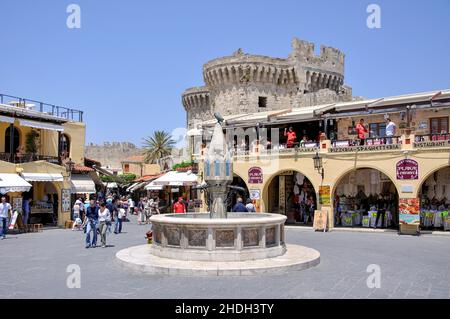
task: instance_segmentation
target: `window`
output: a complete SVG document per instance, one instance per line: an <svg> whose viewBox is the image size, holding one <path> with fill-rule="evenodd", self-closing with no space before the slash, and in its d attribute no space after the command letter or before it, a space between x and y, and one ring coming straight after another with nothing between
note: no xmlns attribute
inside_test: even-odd
<svg viewBox="0 0 450 319"><path fill-rule="evenodd" d="M124 167L124 172L127 173L128 173L130 168L129 169L129 164L125 164Z"/></svg>
<svg viewBox="0 0 450 319"><path fill-rule="evenodd" d="M437 118L431 118L430 121L430 132L431 134L435 134L448 133L448 129L449 125L448 117L441 117Z"/></svg>
<svg viewBox="0 0 450 319"><path fill-rule="evenodd" d="M20 135L18 129L15 127L12 128L13 130L13 147L11 151L11 127L12 126L8 126L5 132L5 153L10 153L12 150L12 153L18 152L17 151L20 145Z"/></svg>
<svg viewBox="0 0 450 319"><path fill-rule="evenodd" d="M372 138L380 137L384 137L385 136L386 124L384 123L372 123L370 124L369 125L369 136Z"/></svg>
<svg viewBox="0 0 450 319"><path fill-rule="evenodd" d="M259 97L258 100L258 106L261 107L265 107L263 108L267 107L267 97Z"/></svg>
<svg viewBox="0 0 450 319"><path fill-rule="evenodd" d="M62 134L61 137L61 155L62 155L64 159L70 157L70 140L67 134Z"/></svg>

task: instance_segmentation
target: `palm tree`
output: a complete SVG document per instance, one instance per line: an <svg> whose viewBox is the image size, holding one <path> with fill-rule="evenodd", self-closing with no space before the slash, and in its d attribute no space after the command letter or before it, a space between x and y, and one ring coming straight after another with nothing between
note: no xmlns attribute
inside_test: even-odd
<svg viewBox="0 0 450 319"><path fill-rule="evenodd" d="M155 164L153 163L157 163L157 160L169 155L171 155L172 148L174 147L175 141L171 139L170 133L163 131L155 131L153 135L144 139L144 150L143 154L145 157L145 162Z"/></svg>

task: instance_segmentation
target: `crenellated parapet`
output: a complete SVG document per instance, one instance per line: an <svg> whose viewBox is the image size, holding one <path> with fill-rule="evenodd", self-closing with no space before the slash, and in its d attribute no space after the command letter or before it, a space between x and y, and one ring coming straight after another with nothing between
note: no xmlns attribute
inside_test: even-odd
<svg viewBox="0 0 450 319"><path fill-rule="evenodd" d="M203 70L204 80L208 87L213 90L231 86L252 85L262 85L266 84L278 86L293 87L298 83L298 80L294 66L291 62L286 59L272 58L271 57L245 54L239 49L234 55L220 58L210 61L204 65Z"/></svg>
<svg viewBox="0 0 450 319"><path fill-rule="evenodd" d="M207 87L203 86L204 87L195 87L187 89L182 95L182 103L185 108L186 112L195 108L205 108L210 106L210 93Z"/></svg>

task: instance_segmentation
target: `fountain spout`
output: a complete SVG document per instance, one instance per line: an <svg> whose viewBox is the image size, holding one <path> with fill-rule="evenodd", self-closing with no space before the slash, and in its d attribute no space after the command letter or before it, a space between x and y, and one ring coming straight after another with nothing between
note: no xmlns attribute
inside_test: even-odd
<svg viewBox="0 0 450 319"><path fill-rule="evenodd" d="M206 151L204 163L204 174L203 174L209 198L210 214L211 218L227 218L227 211L226 202L228 191L228 187L231 183L233 179L232 162L232 156L227 147L222 127L219 120L214 129L212 139Z"/></svg>

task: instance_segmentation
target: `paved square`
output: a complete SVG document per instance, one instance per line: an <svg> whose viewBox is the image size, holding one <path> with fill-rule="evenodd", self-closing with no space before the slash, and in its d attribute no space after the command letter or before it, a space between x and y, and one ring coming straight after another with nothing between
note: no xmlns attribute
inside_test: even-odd
<svg viewBox="0 0 450 319"><path fill-rule="evenodd" d="M419 237L401 236L394 233L370 233L346 232L316 233L308 229L296 228L286 229L286 239L288 243L304 245L319 250L321 254L321 263L316 267L305 271L293 272L283 275L244 277L173 277L145 275L121 268L115 260L115 253L124 248L145 243L145 233L149 226L138 226L134 216L129 223L124 223L124 234L108 234L108 248L85 249L83 232L58 229L35 233L11 235L0 243L1 268L5 275L0 282L0 298L233 298L420 298L450 298L450 236L424 235ZM69 289L66 284L68 276L67 265L78 264L81 270L81 288ZM381 270L381 288L369 289L366 280L371 274L366 271L367 265L378 264Z"/></svg>

